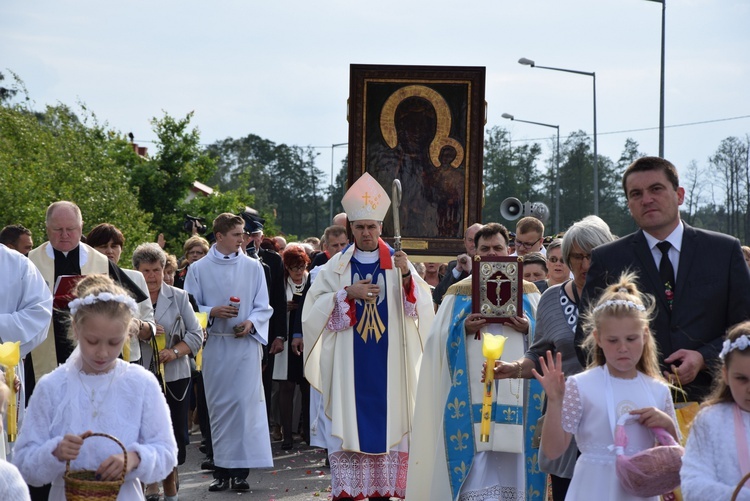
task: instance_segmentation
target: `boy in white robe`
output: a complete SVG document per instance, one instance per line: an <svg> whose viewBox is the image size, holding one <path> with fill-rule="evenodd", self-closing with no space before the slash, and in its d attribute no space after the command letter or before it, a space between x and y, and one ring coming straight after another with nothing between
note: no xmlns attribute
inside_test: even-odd
<svg viewBox="0 0 750 501"><path fill-rule="evenodd" d="M264 272L260 262L249 257L241 251L244 222L240 216L224 212L214 220L213 229L216 239L207 256L190 265L183 289L194 295L201 311L209 314L208 338L203 353L203 377L211 425L215 468L213 481L209 487L209 491L222 491L230 487L237 491L246 491L250 489L246 479L250 468L272 467L273 463L261 374L262 346L268 342L268 325L273 311L270 306ZM239 299L239 306L230 306L230 298Z"/></svg>

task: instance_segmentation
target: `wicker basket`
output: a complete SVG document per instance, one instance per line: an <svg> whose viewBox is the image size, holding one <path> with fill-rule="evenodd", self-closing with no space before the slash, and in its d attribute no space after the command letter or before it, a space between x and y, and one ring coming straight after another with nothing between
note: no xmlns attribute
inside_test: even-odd
<svg viewBox="0 0 750 501"><path fill-rule="evenodd" d="M124 463L122 472L119 479L111 481L103 481L95 479L95 471L91 470L86 470L70 471L70 461L66 461L66 470L64 475L65 491L67 501L115 501L124 482L125 474L127 470L127 452L123 444L116 438L108 434L100 433L93 433L86 438L97 436L108 438L116 443L121 448L124 455Z"/></svg>

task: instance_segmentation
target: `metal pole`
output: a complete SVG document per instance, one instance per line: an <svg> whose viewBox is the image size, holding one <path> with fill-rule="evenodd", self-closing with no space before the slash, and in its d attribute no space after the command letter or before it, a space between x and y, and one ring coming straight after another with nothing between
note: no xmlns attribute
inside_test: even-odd
<svg viewBox="0 0 750 501"><path fill-rule="evenodd" d="M556 161L556 165L554 177L555 177L555 214L554 229L555 233L559 232L559 202L560 196L559 181L560 159L560 136L559 125L553 125L539 122L517 119L512 115L504 112L501 116L512 121L515 121L537 125L546 127L555 128L557 132Z"/></svg>
<svg viewBox="0 0 750 501"><path fill-rule="evenodd" d="M335 185L334 182L334 148L347 145L349 143L338 143L336 144L332 144L331 149L331 166L330 189L330 208L329 206L330 214L330 220L332 223L334 217L333 210L333 198Z"/></svg>
<svg viewBox="0 0 750 501"><path fill-rule="evenodd" d="M591 74L593 78L593 125L594 129L593 134L594 161L593 166L593 171L594 183L593 187L594 193L594 215L599 216L599 203L598 160L597 137L597 123L596 100L596 76L594 71Z"/></svg>
<svg viewBox="0 0 750 501"><path fill-rule="evenodd" d="M560 230L560 159L560 137L559 126L557 126L557 140L556 163L555 186L555 219L554 226L556 235Z"/></svg>
<svg viewBox="0 0 750 501"><path fill-rule="evenodd" d="M594 215L599 215L599 202L598 179L598 157L597 140L596 95L596 77L595 72L589 72L553 67L549 67L536 65L535 61L525 58L520 58L518 62L523 65L527 65L536 68L546 69L584 75L593 77L593 107L594 129L593 134L594 156L593 170L594 172L594 182L593 186L594 194Z"/></svg>
<svg viewBox="0 0 750 501"><path fill-rule="evenodd" d="M662 14L661 37L661 65L660 88L660 113L659 136L659 155L662 159L664 156L664 128L665 124L664 120L665 108L665 20L666 0L662 0Z"/></svg>
<svg viewBox="0 0 750 501"><path fill-rule="evenodd" d="M331 150L331 168L330 187L329 191L330 205L330 216L329 220L333 222L333 203L334 181L333 173L334 169L334 149L335 145L332 143Z"/></svg>

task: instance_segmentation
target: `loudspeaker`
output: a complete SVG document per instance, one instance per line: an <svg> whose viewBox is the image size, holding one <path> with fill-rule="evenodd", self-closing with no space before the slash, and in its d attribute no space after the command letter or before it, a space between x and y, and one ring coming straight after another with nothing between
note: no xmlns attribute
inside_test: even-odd
<svg viewBox="0 0 750 501"><path fill-rule="evenodd" d="M550 212L547 206L543 203L539 202L531 203L531 207L528 215L539 219L542 223L546 223L549 218Z"/></svg>
<svg viewBox="0 0 750 501"><path fill-rule="evenodd" d="M517 219L523 215L524 210L524 206L522 202L518 199L514 197L509 197L504 200L501 204L500 211L501 216L507 220L513 220Z"/></svg>

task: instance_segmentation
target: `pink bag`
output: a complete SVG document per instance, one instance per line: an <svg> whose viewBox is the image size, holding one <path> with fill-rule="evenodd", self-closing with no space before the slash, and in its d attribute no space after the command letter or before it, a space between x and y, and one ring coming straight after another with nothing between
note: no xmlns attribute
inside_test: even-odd
<svg viewBox="0 0 750 501"><path fill-rule="evenodd" d="M618 421L615 431L616 473L624 490L633 495L644 497L651 497L670 493L680 485L680 471L684 450L667 431L662 428L655 428L651 429L660 445L642 451L632 456L625 456L624 451L628 441L624 426L628 421L637 420L638 415L623 414Z"/></svg>

